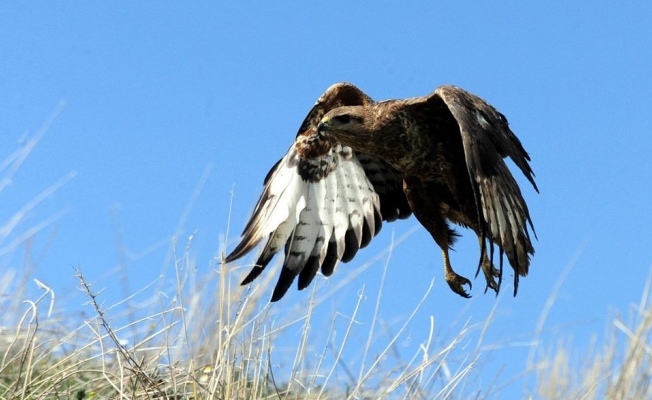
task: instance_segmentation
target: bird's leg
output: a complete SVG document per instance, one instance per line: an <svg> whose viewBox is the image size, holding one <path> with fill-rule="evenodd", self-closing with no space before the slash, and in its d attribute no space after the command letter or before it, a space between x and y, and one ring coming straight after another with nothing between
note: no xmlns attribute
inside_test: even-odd
<svg viewBox="0 0 652 400"><path fill-rule="evenodd" d="M500 286L500 271L494 267L491 261L487 255L487 247L482 245L484 240L480 234L478 237L481 253L481 267L485 277L487 285L485 291L490 288L498 293ZM496 282L495 278L498 278L498 282Z"/></svg>
<svg viewBox="0 0 652 400"><path fill-rule="evenodd" d="M439 246L442 247L442 253L444 265L444 271L445 279L452 291L453 291L463 297L468 298L472 297L465 290L463 286L469 284L469 289L473 288L471 282L466 278L456 273L453 269L450 262L449 255L449 250L448 246Z"/></svg>
<svg viewBox="0 0 652 400"><path fill-rule="evenodd" d="M404 177L404 190L410 206L414 214L419 221L429 232L442 251L444 266L445 279L451 289L462 297L468 298L471 296L464 290L464 285L469 285L469 289L472 287L471 282L466 278L455 273L451 265L449 257L449 250L453 243L455 238L455 232L449 228L446 218L441 209L441 199L438 197L442 190L436 182L424 182L408 177Z"/></svg>
<svg viewBox="0 0 652 400"><path fill-rule="evenodd" d="M449 251L455 239L456 234L448 225L443 215L439 214L430 215L429 218L419 218L419 214L415 213L417 217L430 233L433 238L442 250L442 255L444 266L444 277L451 290L463 297L468 298L472 296L464 289L464 285L468 285L470 290L472 287L470 280L456 273L453 269L450 262Z"/></svg>

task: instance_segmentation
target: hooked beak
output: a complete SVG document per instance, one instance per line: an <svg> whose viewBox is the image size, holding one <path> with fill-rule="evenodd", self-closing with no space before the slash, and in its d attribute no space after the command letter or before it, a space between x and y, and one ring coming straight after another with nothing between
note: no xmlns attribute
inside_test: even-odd
<svg viewBox="0 0 652 400"><path fill-rule="evenodd" d="M326 131L328 126L327 124L329 119L328 117L325 117L321 119L317 126L317 130L318 132L322 132Z"/></svg>

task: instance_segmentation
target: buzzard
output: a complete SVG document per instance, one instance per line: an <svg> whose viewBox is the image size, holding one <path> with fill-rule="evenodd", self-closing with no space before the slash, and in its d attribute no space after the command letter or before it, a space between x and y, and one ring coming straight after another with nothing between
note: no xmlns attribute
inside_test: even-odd
<svg viewBox="0 0 652 400"><path fill-rule="evenodd" d="M280 300L298 275L298 290L306 288L320 270L325 277L331 275L339 261L347 262L379 232L382 222L408 218L413 213L442 250L445 278L452 291L464 297L470 297L464 286L471 288L471 281L453 271L448 253L457 235L449 226L448 221L473 230L478 238L480 253L477 275L482 269L488 287L498 293L502 280L504 255L514 270L514 296L517 292L519 277L527 275L533 249L528 226L536 237L527 206L518 185L504 161L509 156L538 193L528 154L509 127L506 117L479 97L455 86L441 86L428 96L376 102L351 83L338 83L327 89L305 118L291 147L266 176L262 194L236 248L226 258L226 263L239 259L264 240L265 244L253 268L241 284L248 284L260 275L276 253L284 248L285 258L271 301ZM496 246L499 253L499 268L492 265Z"/></svg>

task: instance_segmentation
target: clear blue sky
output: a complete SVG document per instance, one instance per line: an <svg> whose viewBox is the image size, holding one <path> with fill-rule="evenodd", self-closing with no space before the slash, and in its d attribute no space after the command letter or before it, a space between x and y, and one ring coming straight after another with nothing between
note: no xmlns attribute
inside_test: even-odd
<svg viewBox="0 0 652 400"><path fill-rule="evenodd" d="M278 4L138 2L116 4L78 3L3 4L0 16L0 161L14 151L25 132L35 132L63 99L67 105L0 197L0 224L4 222L43 189L74 171L76 176L27 215L10 237L0 242L0 250L14 238L62 209L68 212L56 222L56 237L47 229L36 236L33 244L38 263L34 276L53 287L62 298L85 300L76 293L72 267L79 267L101 287L107 287L105 301L110 304L122 297L113 269L117 266L116 229L127 250L130 287L135 291L159 274L169 253L171 236L179 233L182 241L196 230L193 252L201 269L210 272L227 228L231 189L235 192L228 246L231 250L258 196L265 173L288 148L301 121L317 97L332 83L349 80L377 100L425 95L441 84L454 84L478 94L503 111L530 154L541 194L523 186L539 238L529 277L522 280L518 297L502 296L488 340L497 342L532 338L539 315L557 280L576 253L582 251L567 277L550 314L548 344L555 344L555 334L569 334L578 346L603 331L611 309L625 310L639 297L651 266L652 140L649 121L652 87L652 2L559 2L535 4L508 0L500 3L450 2L411 4L385 2L352 4L348 2ZM435 278L435 290L414 329L427 325L431 313L443 333L456 315L482 322L496 301L493 295L482 295L483 279L474 280L473 300L458 298L445 285L440 252L425 230L419 230L393 251L381 313L384 319L400 322ZM379 237L351 263L341 265L330 281L344 278L343 269L354 269L389 245L393 231L396 238L418 224L414 219L385 226ZM475 239L467 230L452 259L458 271L471 278L478 258ZM527 348L502 349L491 356L493 365L508 365L499 380L506 380L523 370ZM353 305L360 285L376 291L382 263L367 271L334 301ZM207 166L212 169L186 221L179 222ZM275 308L306 301L310 293L292 291ZM0 268L23 268L20 256L0 255ZM522 393L521 382L509 388Z"/></svg>

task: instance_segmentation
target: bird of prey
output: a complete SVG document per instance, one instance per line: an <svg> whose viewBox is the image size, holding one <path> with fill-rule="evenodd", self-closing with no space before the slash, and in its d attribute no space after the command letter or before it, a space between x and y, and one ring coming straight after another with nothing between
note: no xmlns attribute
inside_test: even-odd
<svg viewBox="0 0 652 400"><path fill-rule="evenodd" d="M275 164L264 180L264 190L245 228L240 242L226 258L228 263L243 256L264 240L262 250L253 268L242 284L248 284L260 275L276 253L284 249L283 266L271 302L281 299L297 276L300 291L308 286L320 269L324 276L331 276L339 261L347 262L379 232L382 222L408 218L412 212L442 250L445 280L454 292L464 297L470 297L464 286L471 288L471 281L453 271L449 254L457 234L450 228L448 221L473 230L478 238L480 253L477 275L482 268L488 287L498 293L502 280L504 255L514 270L514 296L518 288L519 276L527 275L533 249L528 228L535 234L528 208L518 185L504 161L509 156L538 193L528 154L509 127L506 117L479 97L455 86L441 86L427 96L376 102L351 83L339 83L332 86L319 98L302 123L294 142L283 158ZM494 248L499 252L499 268L493 267Z"/></svg>

